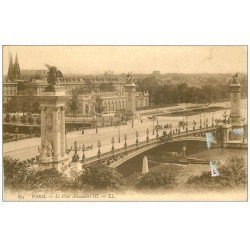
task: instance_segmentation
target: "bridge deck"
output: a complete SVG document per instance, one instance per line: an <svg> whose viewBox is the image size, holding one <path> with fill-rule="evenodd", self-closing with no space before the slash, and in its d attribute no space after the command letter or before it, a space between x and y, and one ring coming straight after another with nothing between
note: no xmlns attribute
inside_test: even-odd
<svg viewBox="0 0 250 250"><path fill-rule="evenodd" d="M101 154L100 159L96 156L92 157L86 159L84 164L86 165L90 165L96 162L100 161L104 161L110 158L116 158L120 156L123 156L109 165L108 166L108 167L115 168L127 161L138 155L151 149L158 146L162 145L166 143L170 143L171 141L164 141L158 140L155 138L147 141L141 142L137 145L135 144L127 146L127 148L122 148L114 150L114 152L109 152ZM215 127L201 128L203 129L190 130L179 133L173 134L172 135L172 142L187 140L191 141L192 140L205 142L207 138L200 136L193 136L194 134L201 133L216 131L219 127L213 126Z"/></svg>

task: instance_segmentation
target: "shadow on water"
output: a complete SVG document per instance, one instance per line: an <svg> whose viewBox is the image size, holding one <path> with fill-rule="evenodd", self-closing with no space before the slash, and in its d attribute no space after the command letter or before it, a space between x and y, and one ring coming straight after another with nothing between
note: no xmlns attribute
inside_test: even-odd
<svg viewBox="0 0 250 250"><path fill-rule="evenodd" d="M177 156L174 155L179 155L183 153L183 147L185 147L185 154L186 156L208 150L207 149L207 146L205 142L195 141L183 141L181 142L174 142L168 143L152 149L137 156L131 159L118 167L117 166L117 171L124 175L126 177L136 173L140 173L142 169L142 165L143 157L147 156L149 160L149 166L151 167L155 165L157 165L162 162L176 162ZM177 157L180 159L185 157L179 156Z"/></svg>

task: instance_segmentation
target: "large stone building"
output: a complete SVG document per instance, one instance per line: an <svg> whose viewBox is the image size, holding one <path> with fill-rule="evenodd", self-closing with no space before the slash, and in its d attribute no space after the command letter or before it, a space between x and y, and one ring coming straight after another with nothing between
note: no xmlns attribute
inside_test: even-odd
<svg viewBox="0 0 250 250"><path fill-rule="evenodd" d="M91 115L95 113L95 100L98 95L102 101L104 113L113 113L119 110L125 110L127 103L126 93L124 88L127 82L127 78L126 74L114 74L110 71L103 74L91 75L65 75L58 83L62 91L66 92L67 99L69 100L74 91L79 90L79 96L80 106L77 112L78 115ZM21 82L25 84L25 88L27 93L40 96L48 85L47 80L47 72L44 70L20 70L17 55L13 65L12 55L10 58L8 76L3 81L4 102L7 102L11 97L22 93L18 93L18 86ZM137 109L149 106L149 94L146 92L135 92L135 106ZM68 106L66 109L66 113L70 113ZM80 94L88 91L91 94ZM104 90L101 88L106 86L107 89Z"/></svg>
<svg viewBox="0 0 250 250"><path fill-rule="evenodd" d="M101 84L110 84L114 85L115 91L119 91L118 92L123 90L123 86L125 83L125 77L122 75L108 75L107 73L100 75L85 75L73 76L65 75L63 79L58 82L58 83L64 91L66 91L67 95L69 95L75 90L80 89L84 90L85 89L90 85L95 92L99 91L99 88ZM40 77L36 79L33 74L33 78L32 80L29 84L34 90L34 94L40 95L45 89L48 85L46 78L46 75L43 74L44 77Z"/></svg>
<svg viewBox="0 0 250 250"><path fill-rule="evenodd" d="M114 92L98 93L94 93L93 91L93 93L85 95L79 95L78 98L80 105L79 104L79 109L77 111L77 115L81 116L91 116L96 113L95 111L96 101L97 95L102 100L103 112L103 114L113 114L119 111L124 111L126 108L127 103L127 99L125 93L126 92ZM148 92L136 92L135 95L136 105L136 109L149 106L149 96ZM66 114L70 114L72 112L71 111L68 104L66 108ZM70 102L70 96L68 96L68 103Z"/></svg>
<svg viewBox="0 0 250 250"><path fill-rule="evenodd" d="M3 102L6 103L12 98L10 97L17 95L17 87L18 83L16 82L12 82L6 81L4 78L3 80Z"/></svg>

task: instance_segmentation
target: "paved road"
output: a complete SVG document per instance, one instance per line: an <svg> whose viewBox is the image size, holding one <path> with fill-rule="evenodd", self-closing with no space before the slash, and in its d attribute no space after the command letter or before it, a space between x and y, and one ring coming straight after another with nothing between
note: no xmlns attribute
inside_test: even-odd
<svg viewBox="0 0 250 250"><path fill-rule="evenodd" d="M153 136L153 122L146 117L148 116L142 116L142 124L140 120L135 120L133 129L130 122L129 124L120 126L121 143L118 142L119 127L111 127L99 128L97 134L95 129L85 130L85 134L81 134L80 131L67 134L67 149L74 145L73 144L76 139L79 145L85 144L85 146L93 145L93 150L87 151L85 152L86 157L90 157L96 155L98 150L97 145L97 141L100 140L102 145L101 148L101 152L107 152L111 150L111 138L114 137L115 141L114 148L119 148L123 147L124 143L124 134L127 133L127 144L130 145L135 143L136 139L136 130L139 134L139 141L146 141L146 131L147 127L150 130L149 137L152 138L156 136L156 131ZM4 143L3 148L4 155L9 156L22 160L37 156L38 154L38 147L40 144L40 138L31 138L16 142ZM179 121L183 120L182 116L169 117L167 116L159 116L158 119L160 125L172 123L174 129L176 129ZM212 113L206 113L201 115L202 119L207 118L210 126L212 123L212 119L213 113L215 118L221 119L224 112L223 110ZM200 121L200 115L194 115L186 117L189 124L189 129L192 129L192 123L194 119L197 123L196 127L199 127ZM247 100L242 100L241 107L242 105L242 114L245 118L247 114ZM214 106L219 106L220 105L229 107L229 102L222 103L218 103L212 105ZM161 135L163 131L159 131L159 135ZM229 114L229 109L226 113ZM81 152L79 152L79 153L81 157ZM154 124L156 125L156 121Z"/></svg>

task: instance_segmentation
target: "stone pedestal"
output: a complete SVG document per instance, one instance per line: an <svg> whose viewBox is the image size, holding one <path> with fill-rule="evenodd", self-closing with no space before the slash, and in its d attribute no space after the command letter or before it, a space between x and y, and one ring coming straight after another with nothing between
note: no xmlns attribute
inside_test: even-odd
<svg viewBox="0 0 250 250"><path fill-rule="evenodd" d="M230 135L232 132L232 128L231 124L224 124L222 127L222 143L227 143L229 142L231 138L230 139Z"/></svg>
<svg viewBox="0 0 250 250"><path fill-rule="evenodd" d="M136 89L135 90L136 86L133 82L129 83L124 85L126 96L126 104L125 108L126 112L131 113L135 113L136 109L136 99L135 95Z"/></svg>
<svg viewBox="0 0 250 250"><path fill-rule="evenodd" d="M54 167L58 169L58 170L68 162L68 157L66 153L65 128L65 92L57 88L56 87L54 92L42 92L40 97L41 119L41 137L40 158L38 170L42 170Z"/></svg>
<svg viewBox="0 0 250 250"><path fill-rule="evenodd" d="M143 158L142 173L143 174L144 174L149 172L148 165L148 161L147 156L144 156Z"/></svg>
<svg viewBox="0 0 250 250"><path fill-rule="evenodd" d="M241 85L236 82L229 85L230 97L231 110L229 118L229 120L232 125L233 129L242 127L242 120L240 107L241 97Z"/></svg>
<svg viewBox="0 0 250 250"><path fill-rule="evenodd" d="M230 133L230 140L239 140L241 141L243 137L242 138L243 134L241 134L237 133L237 130L239 130L243 129L243 126L241 112L241 105L240 107L241 101L241 86L238 82L238 74L237 74L233 77L233 81L232 84L229 85L230 97L231 110L229 118L230 123L232 126L232 130Z"/></svg>

